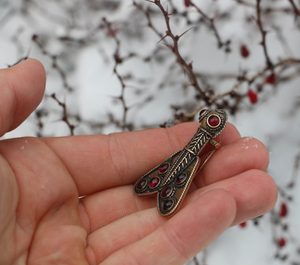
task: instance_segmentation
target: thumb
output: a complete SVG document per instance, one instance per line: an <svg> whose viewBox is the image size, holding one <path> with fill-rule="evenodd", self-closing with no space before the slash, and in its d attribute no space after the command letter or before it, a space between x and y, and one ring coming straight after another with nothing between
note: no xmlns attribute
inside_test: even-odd
<svg viewBox="0 0 300 265"><path fill-rule="evenodd" d="M20 63L13 67L6 69L1 69L0 72L0 136L11 130L16 128L37 106L40 102L44 92L46 75L43 65L38 61L31 58Z"/></svg>

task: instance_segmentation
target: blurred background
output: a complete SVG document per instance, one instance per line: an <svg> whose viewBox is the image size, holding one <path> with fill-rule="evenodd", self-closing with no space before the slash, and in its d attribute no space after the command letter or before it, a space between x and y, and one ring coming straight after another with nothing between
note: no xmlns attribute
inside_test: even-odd
<svg viewBox="0 0 300 265"><path fill-rule="evenodd" d="M45 98L35 113L16 130L3 137L7 138L27 135L38 136L52 136L107 133L168 126L197 118L197 113L202 107L223 108L230 114L230 121L236 125L243 135L256 137L266 144L270 152L270 173L278 184L279 196L276 208L269 214L230 229L214 243L192 260L188 264L215 265L286 264L295 265L300 264L300 215L299 211L300 199L299 185L300 167L300 0L211 0L207 1L193 0L165 0L159 5L144 0L128 1L106 0L41 1L35 0L0 0L0 67L8 67L28 57L38 58L45 66L47 73L47 85Z"/></svg>

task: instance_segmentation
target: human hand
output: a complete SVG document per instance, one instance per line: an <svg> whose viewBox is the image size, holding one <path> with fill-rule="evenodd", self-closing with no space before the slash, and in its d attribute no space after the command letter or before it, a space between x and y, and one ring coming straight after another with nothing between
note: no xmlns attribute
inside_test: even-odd
<svg viewBox="0 0 300 265"><path fill-rule="evenodd" d="M217 151L194 181L191 190L180 211L171 218L160 217L155 207L155 198L141 198L134 195L132 185L138 177L187 143L197 129L197 123L186 123L167 129L156 129L119 134L52 138L22 138L0 141L0 264L5 265L88 264L165 265L182 264L212 241L229 226L260 215L272 208L276 198L276 187L270 176L265 172L268 164L268 152L262 143L252 138L240 138L239 133L232 125L228 124L219 139L223 147ZM40 102L44 91L45 74L41 65L36 60L28 60L10 69L0 71L0 133L2 134L18 126Z"/></svg>

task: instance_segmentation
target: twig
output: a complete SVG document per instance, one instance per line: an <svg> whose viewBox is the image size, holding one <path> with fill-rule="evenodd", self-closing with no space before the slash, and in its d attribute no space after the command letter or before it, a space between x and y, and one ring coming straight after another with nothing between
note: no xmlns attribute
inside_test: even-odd
<svg viewBox="0 0 300 265"><path fill-rule="evenodd" d="M215 24L214 18L210 17L197 5L192 1L190 1L190 6L194 7L196 10L208 25L209 27L213 32L216 38L218 43L218 47L221 48L225 46L225 51L230 51L229 45L230 43L230 41L223 41L217 28Z"/></svg>
<svg viewBox="0 0 300 265"><path fill-rule="evenodd" d="M268 68L272 70L273 70L273 64L270 58L269 53L267 47L266 39L267 35L267 31L264 29L263 24L261 17L261 0L256 0L256 12L257 16L256 21L258 27L261 34L261 39L262 37L261 43L265 57L266 63Z"/></svg>
<svg viewBox="0 0 300 265"><path fill-rule="evenodd" d="M192 62L188 63L181 54L179 47L179 42L183 34L179 35L175 35L172 30L170 23L170 15L163 5L162 5L160 0L156 0L152 1L147 1L156 5L160 10L164 18L166 29L165 34L161 34L159 30L155 27L153 23L149 12L140 5L135 2L133 4L141 11L145 14L148 23L148 27L152 29L155 34L160 38L160 41L164 41L164 45L174 54L178 63L184 72L188 77L190 81L191 86L193 86L200 96L203 101L208 105L210 105L209 98L205 91L204 91L200 85L196 75L193 69ZM172 40L172 44L167 43L165 40L167 37Z"/></svg>
<svg viewBox="0 0 300 265"><path fill-rule="evenodd" d="M295 0L289 0L289 2L291 5L293 9L295 18L296 20L299 15L300 17L300 8L299 10L297 6L294 1Z"/></svg>
<svg viewBox="0 0 300 265"><path fill-rule="evenodd" d="M69 128L71 136L72 135L74 135L75 126L69 121L69 116L67 110L67 106L65 102L60 101L57 97L55 93L54 93L49 96L62 108L63 112L62 111L62 116L61 120L65 123L66 123L67 127Z"/></svg>
<svg viewBox="0 0 300 265"><path fill-rule="evenodd" d="M32 37L32 41L39 47L43 54L47 56L51 60L52 64L52 68L56 70L59 75L60 76L63 83L64 88L68 91L73 91L73 89L71 85L69 83L67 79L67 75L63 69L58 63L58 59L57 55L52 54L48 51L46 50L44 46L40 40L38 35L34 34Z"/></svg>

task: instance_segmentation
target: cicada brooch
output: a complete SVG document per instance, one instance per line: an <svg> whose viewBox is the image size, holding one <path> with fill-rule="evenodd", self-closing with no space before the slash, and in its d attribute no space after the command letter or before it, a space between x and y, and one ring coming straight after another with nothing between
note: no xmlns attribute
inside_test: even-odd
<svg viewBox="0 0 300 265"><path fill-rule="evenodd" d="M157 206L159 213L163 216L168 216L173 214L179 209L182 202L187 193L192 181L196 174L206 163L215 151L220 145L214 138L220 134L226 125L227 118L226 113L222 110L213 110L203 109L199 115L199 128L193 137L185 147L181 150L172 155L163 162L152 169L143 176L135 183L134 188L135 193L140 196L151 195L157 193ZM207 151L207 147L208 142L214 147Z"/></svg>

